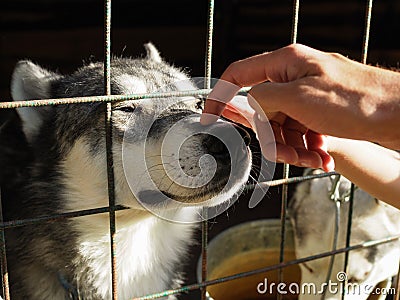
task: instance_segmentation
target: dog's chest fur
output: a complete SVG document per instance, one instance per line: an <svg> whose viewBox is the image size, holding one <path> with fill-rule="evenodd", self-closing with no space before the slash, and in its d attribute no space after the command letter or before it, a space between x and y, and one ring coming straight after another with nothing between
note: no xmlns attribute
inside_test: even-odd
<svg viewBox="0 0 400 300"><path fill-rule="evenodd" d="M11 242L8 246L19 250L16 256L10 254L11 282L14 299L63 299L68 295L61 278L74 288L81 299L112 299L111 278L111 250L109 233L105 233L108 229L108 214L79 218L63 224L64 232L58 236L59 241L54 241L53 237L44 235L42 231L52 226L35 228L42 233L37 234L25 231L17 231L19 242L15 244ZM149 214L139 216L128 226L118 229L115 238L115 248L117 283L119 299L130 299L134 296L144 295L179 286L180 282L179 268L183 262L182 258L191 239L193 226L172 223L164 221L154 216ZM128 212L125 217L132 217L132 212ZM117 212L124 214L127 212ZM19 281L14 281L17 277Z"/></svg>
<svg viewBox="0 0 400 300"><path fill-rule="evenodd" d="M10 273L12 293L14 299L64 299L67 293L63 279L74 288L81 299L112 299L111 272L111 251L109 217L108 213L79 217L53 223L36 224L11 230L7 236L7 246L10 251ZM129 209L116 212L115 252L118 295L120 299L130 299L134 297L153 293L180 286L180 267L184 262L185 252L191 241L192 233L195 226L190 224L182 224L166 221L144 210ZM32 182L23 188L19 203L15 203L16 210L7 215L7 219L53 215L64 212L108 206L106 175L96 173L106 162L100 159L97 165L91 164L82 169L82 175L78 176L79 166L84 166L87 158L82 150L83 145L78 141L63 161L51 170L44 170L42 165L34 167ZM172 211L171 214L180 214L179 219L194 220L196 208L188 208L177 211ZM131 197L126 188L118 188L118 197ZM46 173L47 181L40 179L40 174ZM92 179L97 177L98 181L87 182L88 176Z"/></svg>
<svg viewBox="0 0 400 300"><path fill-rule="evenodd" d="M151 215L137 217L138 221L117 231L115 253L117 260L116 270L117 278L117 284L120 299L128 299L134 295L144 295L163 290L168 287L176 286L179 275L174 273L177 266L181 264L180 259L184 253L191 239L192 227L163 221ZM82 299L90 299L93 295L86 293L92 290L91 285L101 299L111 299L111 293L110 286L106 283L111 282L111 257L110 236L90 231L83 231L77 241L79 252L74 262L75 272L78 276L76 283L81 291ZM81 222L78 226L91 225L89 220Z"/></svg>

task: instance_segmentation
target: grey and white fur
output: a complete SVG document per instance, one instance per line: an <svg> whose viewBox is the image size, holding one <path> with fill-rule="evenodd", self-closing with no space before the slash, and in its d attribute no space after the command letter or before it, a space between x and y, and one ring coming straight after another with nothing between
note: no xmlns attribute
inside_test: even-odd
<svg viewBox="0 0 400 300"><path fill-rule="evenodd" d="M190 242L195 225L170 222L155 216L140 205L127 183L123 168L122 147L123 140L130 151L140 151L136 144L143 141L143 125L157 112L162 112L154 122L146 141L149 170L136 170L135 165L131 165L140 189L140 179L143 172L149 172L158 189L181 202L183 207L170 209L168 213L171 218L177 217L190 223L195 220L202 200L213 197L214 205L218 205L241 192L250 172L251 156L248 146L237 150L233 159L241 162L238 173L226 191L220 194L221 187L225 185L230 174L229 152L213 138L199 134L190 138L174 156L163 158L166 165L179 156L180 166L192 177L200 172L198 161L203 154L212 154L217 162L216 176L205 186L194 189L184 187L169 181L163 168L155 167L160 164L161 141L170 127L183 118L189 116L189 125L181 130L188 131L197 126L200 112L199 99L190 97L178 103L173 99L165 99L117 102L112 104L112 117L113 151L116 203L130 208L116 212L116 250L118 299L126 299L157 292L178 286L181 282L179 267L185 259L185 252ZM13 199L5 199L5 219L24 219L107 206L108 202L105 132L105 106L101 103L88 103L17 109L32 158L21 173L23 177L15 188ZM6 237L10 286L12 299L65 299L69 297L65 284L72 286L80 299L111 299L111 272L109 222L108 213L99 214L36 224L6 230ZM103 95L103 63L92 63L69 75L62 75L47 70L29 61L21 61L17 65L13 74L11 87L13 100L38 99ZM152 44L146 44L147 56L139 59L114 58L111 63L111 84L112 94L146 93L169 90L179 90L180 86L176 82L189 79L186 74L164 62ZM229 122L220 121L211 126L211 130L222 130ZM128 140L122 138L128 128L132 134ZM144 198L152 193L148 191L140 191Z"/></svg>
<svg viewBox="0 0 400 300"><path fill-rule="evenodd" d="M289 208L291 221L294 229L295 248L296 258L303 258L332 250L335 222L335 203L330 198L330 193L332 181L329 177L316 180L308 181L298 184ZM344 299L349 300L378 299L369 296L374 293L374 287L378 285L382 288L385 282L390 284L391 278L397 274L400 252L399 241L393 242L350 252L348 268L346 272L348 282L339 281L337 277L338 272L343 272L344 264L344 254L336 255L330 279L332 288L326 288L325 300L336 300L341 299L341 283L348 283L352 286L347 289ZM356 189L354 196L354 202L350 245L353 245L373 240L377 240L396 235L400 233L400 210L376 199L361 189ZM315 284L316 290L298 295L300 300L313 300L322 299L322 288L326 281L331 257L327 257L300 264L301 272L301 285ZM349 202L342 202L340 210L340 218L337 248L344 248L346 244L346 235L348 218ZM339 195L341 199L350 189L351 182L342 176L339 182ZM390 290L380 290L380 294L384 296ZM319 170L314 170L313 173L323 173Z"/></svg>

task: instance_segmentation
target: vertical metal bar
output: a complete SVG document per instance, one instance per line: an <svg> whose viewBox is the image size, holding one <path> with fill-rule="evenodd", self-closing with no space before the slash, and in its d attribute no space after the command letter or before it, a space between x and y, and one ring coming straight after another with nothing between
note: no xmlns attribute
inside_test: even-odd
<svg viewBox="0 0 400 300"><path fill-rule="evenodd" d="M104 17L105 17L104 28L104 92L107 96L111 95L111 76L110 72L111 68L111 16L111 0L105 0Z"/></svg>
<svg viewBox="0 0 400 300"><path fill-rule="evenodd" d="M369 41L371 25L372 12L373 4L373 0L367 0L365 16L365 26L364 31L362 48L361 61L365 65L367 62L368 51L369 45ZM346 247L350 246L352 223L353 208L354 198L355 186L352 182L351 187L349 207L347 227L346 238ZM344 265L344 271L347 273L348 262L349 258L349 251L345 252ZM343 283L342 288L343 286L342 295L343 300L345 296L344 290L345 286Z"/></svg>
<svg viewBox="0 0 400 300"><path fill-rule="evenodd" d="M367 0L366 14L365 17L365 29L364 33L362 51L362 55L361 60L363 64L367 64L367 59L369 43L370 31L371 23L373 0Z"/></svg>
<svg viewBox="0 0 400 300"><path fill-rule="evenodd" d="M111 107L111 103L107 103L106 118L106 142L107 148L106 152L107 162L108 192L109 202L109 213L110 235L111 264L112 280L112 290L113 300L117 300L118 296L117 291L117 273L116 268L117 264L116 259L116 246L115 242L116 228L115 213L116 209L115 204L115 189L113 165L112 142L112 130Z"/></svg>
<svg viewBox="0 0 400 300"><path fill-rule="evenodd" d="M2 227L0 235L1 250L0 248L1 254L1 273L2 277L3 295L5 300L9 300L10 298L9 285L8 277L7 258L6 254L5 237L4 229ZM1 187L0 189L0 222L3 223L2 200L1 195Z"/></svg>
<svg viewBox="0 0 400 300"><path fill-rule="evenodd" d="M281 227L280 250L279 261L281 264L284 260L284 254L286 239L286 223L287 213L288 191L288 184L283 184L282 188L281 207L281 216L280 214ZM298 30L299 14L300 0L293 0L293 17L292 24L291 43L296 43L297 41ZM283 164L283 179L286 180L289 178L289 174L290 168L289 164ZM278 273L278 281L282 283L284 279L283 276L283 270L279 268ZM282 299L282 294L278 293L277 295L277 299L280 300Z"/></svg>
<svg viewBox="0 0 400 300"><path fill-rule="evenodd" d="M106 147L107 169L108 188L109 206L110 243L111 259L112 289L112 299L115 300L118 298L117 286L116 255L115 237L116 233L115 210L115 188L113 164L112 141L112 116L111 103L107 103L106 106L105 122L106 138ZM111 95L111 0L105 0L105 13L104 36L105 45L104 46L104 91L107 96Z"/></svg>
<svg viewBox="0 0 400 300"><path fill-rule="evenodd" d="M400 300L400 265L399 263L399 267L396 280L396 284L395 289L396 291L395 295L394 300Z"/></svg>
<svg viewBox="0 0 400 300"><path fill-rule="evenodd" d="M346 242L345 247L349 247L350 245L351 236L352 224L353 211L354 203L354 198L355 186L352 182L351 186L349 202L349 207L347 224L346 237ZM349 273L348 272L349 250L345 252L344 265L344 271L347 275ZM346 284L342 284L342 292L341 299L344 300L345 296L345 292Z"/></svg>
<svg viewBox="0 0 400 300"><path fill-rule="evenodd" d="M210 0L208 6L207 34L206 43L205 66L205 77L204 88L208 89L211 88L211 79L212 57L212 52L214 16L215 4L214 0ZM201 278L202 282L207 281L207 260L208 226L208 213L206 207L203 212L203 216L204 220L202 223L202 260L202 274ZM201 300L207 300L207 287L205 286L201 288Z"/></svg>
<svg viewBox="0 0 400 300"><path fill-rule="evenodd" d="M207 209L204 209L203 215L206 219L202 222L202 251L201 249L202 264L201 281L204 282L207 280L207 258L208 252L207 254L208 233L208 228L207 213L204 211ZM205 286L200 288L200 292L201 290L201 300L206 300L207 298L207 287Z"/></svg>
<svg viewBox="0 0 400 300"><path fill-rule="evenodd" d="M205 79L206 79L205 83L204 88L207 89L211 88L211 80L212 58L212 53L214 26L214 18L215 2L214 0L210 0L209 3L208 10L207 31L206 47L205 64Z"/></svg>
<svg viewBox="0 0 400 300"><path fill-rule="evenodd" d="M334 251L337 249L339 230L341 215L341 201L340 199L336 199L334 200L335 204L335 213L334 232L333 237L332 246L331 250ZM328 270L325 282L326 284L324 287L323 292L321 298L321 300L325 300L326 297L327 287L331 278L335 260L335 255L331 255ZM340 175L338 175L337 178L340 179Z"/></svg>
<svg viewBox="0 0 400 300"><path fill-rule="evenodd" d="M286 183L282 185L281 208L281 213L280 217L281 227L280 248L279 263L282 263L284 260L284 254L286 239L286 223L287 211L288 189L288 184ZM287 179L289 178L289 174L290 168L288 164L284 164L283 167L283 179ZM283 274L283 269L279 269L278 272L278 282L280 283L284 281ZM283 294L279 293L277 295L277 300L281 300L283 296L281 295Z"/></svg>
<svg viewBox="0 0 400 300"><path fill-rule="evenodd" d="M292 26L291 43L297 43L298 30L299 16L300 0L294 0L293 7L293 15Z"/></svg>

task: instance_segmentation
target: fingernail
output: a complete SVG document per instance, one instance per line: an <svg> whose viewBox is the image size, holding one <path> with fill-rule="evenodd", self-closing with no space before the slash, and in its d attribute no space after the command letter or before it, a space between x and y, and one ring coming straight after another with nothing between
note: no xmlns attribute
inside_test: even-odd
<svg viewBox="0 0 400 300"><path fill-rule="evenodd" d="M276 162L279 163L285 163L285 159L283 157L279 156L276 157Z"/></svg>
<svg viewBox="0 0 400 300"><path fill-rule="evenodd" d="M310 168L312 167L309 163L303 162L299 162L299 164L301 167Z"/></svg>
<svg viewBox="0 0 400 300"><path fill-rule="evenodd" d="M208 125L213 123L217 121L219 117L217 116L216 115L203 113L200 117L200 123L203 125Z"/></svg>

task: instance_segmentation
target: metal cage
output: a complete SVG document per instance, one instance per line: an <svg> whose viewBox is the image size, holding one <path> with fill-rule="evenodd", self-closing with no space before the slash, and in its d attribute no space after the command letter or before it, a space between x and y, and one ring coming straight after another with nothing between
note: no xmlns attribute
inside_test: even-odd
<svg viewBox="0 0 400 300"><path fill-rule="evenodd" d="M108 212L110 221L111 263L113 299L117 299L117 284L116 261L114 236L116 232L115 221L115 212L126 208L115 205L113 161L112 153L111 108L111 102L116 101L191 95L207 95L210 91L214 21L214 0L209 0L208 7L207 30L205 61L205 72L206 81L204 89L195 91L162 93L127 95L121 96L111 95L110 67L111 55L111 0L105 0L104 7L104 51L105 55L104 66L104 96L56 99L4 102L0 102L0 109L11 109L21 107L35 107L47 105L53 105L94 102L103 102L107 109L104 118L106 127L107 163L108 184L109 206L89 210L72 212L32 219L17 220L4 222L0 210L1 248L1 270L3 286L3 293L6 300L10 299L4 231L8 228L33 224L40 222L51 222L66 218L72 218L87 215ZM370 241L355 245L350 245L351 225L351 209L349 213L349 223L347 229L346 247L322 253L309 257L284 262L285 237L285 228L287 220L288 184L327 176L338 175L334 173L330 173L289 178L289 165L284 165L283 178L278 180L258 183L267 186L282 185L281 200L281 228L280 263L263 268L212 280L207 280L207 254L208 232L208 221L202 222L202 237L201 242L202 263L201 282L187 285L177 289L173 289L150 295L145 295L135 299L155 299L171 295L201 289L201 300L206 300L206 290L208 286L274 270L280 270L279 274L281 281L283 274L281 270L286 267L325 257L329 257L342 253L346 253L344 271L347 267L349 251L370 247L385 243L389 243L398 240L400 236L394 236L379 240ZM361 62L365 64L367 59L373 0L366 0L365 26ZM296 43L299 22L300 0L293 0L293 14L291 34L291 43ZM396 286L396 299L399 299L399 288ZM354 184L351 193L351 202L354 189ZM282 299L280 294L277 299Z"/></svg>

